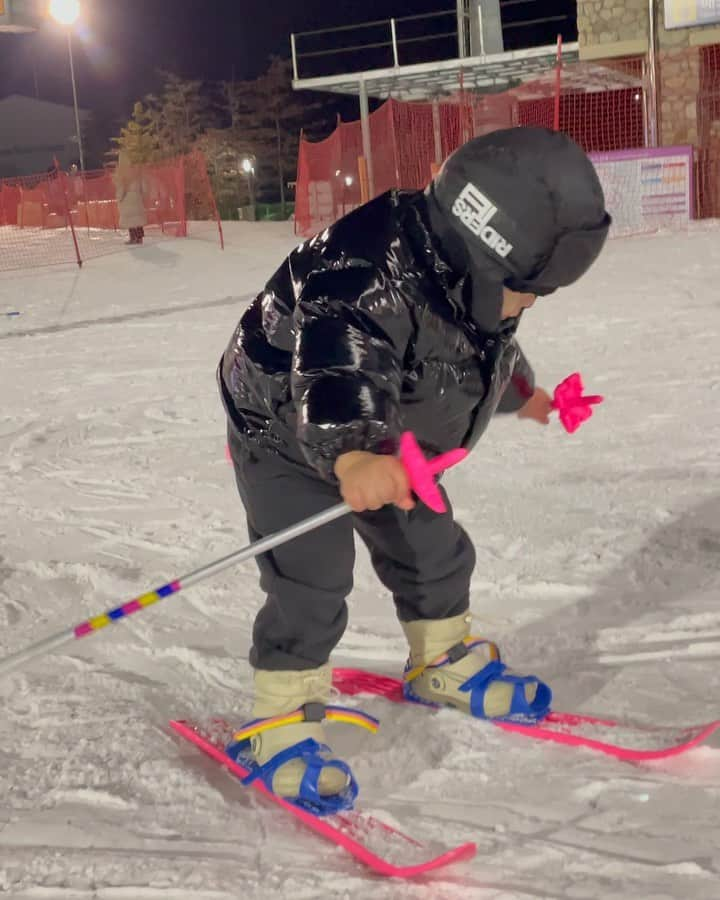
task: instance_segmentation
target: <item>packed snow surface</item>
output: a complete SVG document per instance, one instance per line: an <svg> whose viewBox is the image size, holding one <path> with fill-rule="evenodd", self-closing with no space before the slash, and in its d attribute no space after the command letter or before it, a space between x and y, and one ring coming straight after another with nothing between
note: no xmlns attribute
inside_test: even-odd
<svg viewBox="0 0 720 900"><path fill-rule="evenodd" d="M371 897L375 900L504 900L527 898L658 900L720 898L720 752L717 741L665 763L632 765L585 751L529 741L453 713L397 706L377 698L350 699L382 720L377 737L332 725L335 744L355 767L364 808L424 841L478 842L476 859L415 883L383 881L291 821L167 731L168 719L222 715L240 723L249 713L251 678L247 657L253 619L262 599L251 560L0 679L0 893L16 900L245 900ZM605 394L605 402L576 434L499 416L470 458L445 478L459 519L475 540L478 558L472 593L475 631L498 641L509 664L551 682L557 709L671 725L697 724L720 717L720 229L707 224L687 232L613 241L588 277L526 313L518 336L548 390L572 371L582 371L588 392ZM0 275L0 656L10 654L243 546L248 537L225 451L224 417L215 386L215 365L248 301L295 243L290 224L237 223L226 228L227 250L207 241L181 240L136 248L84 265ZM350 624L333 661L397 675L406 650L392 606L360 545Z"/></svg>

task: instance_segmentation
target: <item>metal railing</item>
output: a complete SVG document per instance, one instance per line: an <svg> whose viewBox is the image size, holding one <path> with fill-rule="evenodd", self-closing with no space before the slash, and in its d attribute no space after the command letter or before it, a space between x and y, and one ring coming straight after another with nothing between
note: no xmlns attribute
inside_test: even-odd
<svg viewBox="0 0 720 900"><path fill-rule="evenodd" d="M294 80L300 79L300 61L315 58L334 56L387 48L387 65L397 67L401 65L400 48L405 45L458 38L457 11L453 9L439 12L420 14L366 22L361 24L340 26L332 28L295 33L291 34L291 46ZM359 36L351 45L299 51L298 43L307 39L341 33L367 31L374 28L378 38L357 43L363 39ZM405 23L442 19L453 19L453 28L445 25L442 30L418 35L404 36L398 34Z"/></svg>
<svg viewBox="0 0 720 900"><path fill-rule="evenodd" d="M303 61L334 57L338 60L338 74L349 72L348 55L365 53L362 62L362 69L398 67L418 60L408 60L408 53L402 53L403 48L434 41L437 54L439 41L445 41L445 51L449 49L448 42L452 39L459 59L470 55L471 18L477 13L482 44L481 5L474 12L464 0L458 0L457 8L435 12L405 16L294 33L290 37L294 81L313 76L301 71ZM560 14L503 22L503 31L566 21L571 17L566 14ZM317 46L330 36L354 34L347 45ZM501 8L523 5L533 6L536 0L501 0ZM426 23L434 27L420 34L412 34L413 23ZM429 61L452 58L446 53ZM372 52L373 64L368 66L367 52Z"/></svg>

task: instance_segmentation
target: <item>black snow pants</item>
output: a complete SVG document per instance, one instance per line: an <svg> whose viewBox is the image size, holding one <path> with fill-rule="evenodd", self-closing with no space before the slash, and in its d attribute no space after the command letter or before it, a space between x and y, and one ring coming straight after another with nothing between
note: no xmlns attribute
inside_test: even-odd
<svg viewBox="0 0 720 900"><path fill-rule="evenodd" d="M346 628L348 615L346 599L352 589L355 555L353 530L357 532L368 547L374 569L383 585L392 593L399 620L440 619L460 615L468 609L470 580L475 563L475 550L466 532L454 521L450 505L446 514L438 515L420 503L409 513L392 506L335 520L256 558L266 599L255 621L250 662L256 668L275 670L300 670L324 665ZM238 489L246 511L250 539L254 541L292 525L341 501L337 488L321 479L311 468L269 452L248 448L230 427L229 442Z"/></svg>

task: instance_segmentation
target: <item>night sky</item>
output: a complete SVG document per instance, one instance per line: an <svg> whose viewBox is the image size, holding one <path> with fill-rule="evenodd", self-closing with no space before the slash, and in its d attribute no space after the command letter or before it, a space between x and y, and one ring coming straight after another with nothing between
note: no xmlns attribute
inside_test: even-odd
<svg viewBox="0 0 720 900"><path fill-rule="evenodd" d="M157 69L171 69L183 77L214 80L251 79L265 69L269 54L289 56L289 33L455 8L454 0L346 0L333 3L324 0L170 0L87 0L75 43L80 105L103 115L128 118L134 101L158 87ZM14 92L35 96L36 88L42 99L71 103L66 41L57 27L49 23L33 35L0 35L0 97ZM552 42L559 29L569 41L575 38L573 19L562 23L505 29L505 48ZM552 14L574 14L575 0L556 0L552 5L539 0L514 1L503 6L503 25L520 16L527 20ZM454 27L453 17L420 24L420 28L449 31ZM365 34L341 34L337 40L356 43L376 39L378 32ZM336 57L310 61L306 65L334 65L339 72L349 57ZM407 61L416 61L429 47L416 43L406 45ZM376 50L374 56L366 54L364 59L378 65L389 65L388 50ZM446 39L441 57L453 55L453 40ZM404 26L408 37L418 33L415 23ZM305 41L310 50L312 38Z"/></svg>

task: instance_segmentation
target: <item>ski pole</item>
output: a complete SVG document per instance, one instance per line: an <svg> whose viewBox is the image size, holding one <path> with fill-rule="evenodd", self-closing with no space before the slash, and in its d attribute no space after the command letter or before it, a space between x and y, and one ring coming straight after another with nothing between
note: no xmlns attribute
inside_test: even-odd
<svg viewBox="0 0 720 900"><path fill-rule="evenodd" d="M280 531L266 537L177 579L130 600L123 604L40 641L0 660L0 677L43 654L54 650L74 640L93 634L107 626L113 624L236 564L261 554L343 516L352 511L347 503L342 502ZM443 454L430 461L426 460L411 433L404 433L400 443L400 458L407 472L411 487L415 494L433 510L440 513L445 511L443 500L434 482L434 475L454 465L467 455L467 451L460 449Z"/></svg>

